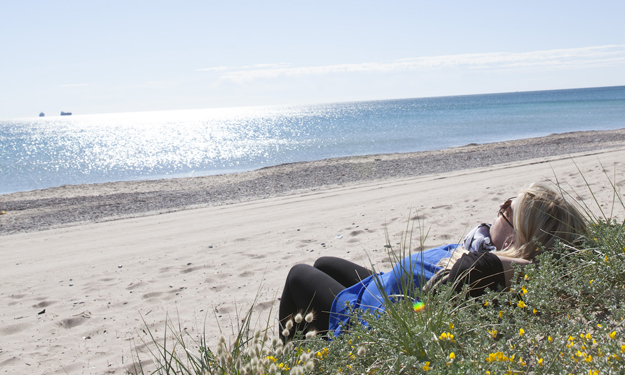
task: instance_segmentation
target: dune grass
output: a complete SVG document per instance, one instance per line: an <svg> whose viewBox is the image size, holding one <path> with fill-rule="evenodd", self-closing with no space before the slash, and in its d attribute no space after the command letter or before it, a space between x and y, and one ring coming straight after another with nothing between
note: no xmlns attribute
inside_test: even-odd
<svg viewBox="0 0 625 375"><path fill-rule="evenodd" d="M304 338L300 332L289 332L292 341L285 345L275 336L275 329L250 331L253 309L248 311L235 338L221 337L216 348L209 348L205 339L194 343L181 330L169 329L168 341L152 336L154 350L151 358L158 374L302 374L306 373L335 374L347 373L380 374L459 373L478 374L616 374L625 372L625 223L614 220L616 209L622 216L625 206L614 185L615 194L610 211L594 215L587 206L588 231L583 241L574 247L563 244L539 255L534 263L517 269L510 290L499 292L490 291L476 300L454 292L450 286L442 286L435 295L416 291L425 308L417 312L413 309L413 295L388 304L385 313L354 312L353 320L360 319L368 324L351 324L347 333L328 341L319 336ZM411 238L403 238L401 256L410 251ZM136 372L145 373L137 357ZM305 322L313 317L298 316Z"/></svg>

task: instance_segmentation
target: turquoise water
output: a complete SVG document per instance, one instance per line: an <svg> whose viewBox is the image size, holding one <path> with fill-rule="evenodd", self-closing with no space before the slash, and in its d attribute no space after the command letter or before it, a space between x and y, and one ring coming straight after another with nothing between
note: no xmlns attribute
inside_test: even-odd
<svg viewBox="0 0 625 375"><path fill-rule="evenodd" d="M250 170L285 163L357 155L431 150L476 143L483 143L524 138L580 130L604 130L625 127L625 86L615 87L376 101L313 105L235 108L35 118L0 121L0 194L71 184L208 175Z"/></svg>

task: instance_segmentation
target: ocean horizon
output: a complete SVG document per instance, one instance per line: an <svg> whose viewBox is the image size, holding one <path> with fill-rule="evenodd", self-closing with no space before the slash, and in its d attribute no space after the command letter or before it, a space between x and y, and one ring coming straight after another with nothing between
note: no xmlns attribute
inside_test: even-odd
<svg viewBox="0 0 625 375"><path fill-rule="evenodd" d="M8 120L0 120L0 194L78 184L212 175L247 171L280 164L348 156L426 151L466 145L472 143L480 144L542 136L557 133L590 130L611 130L625 127L625 86L607 87L370 101L300 105L183 110L43 117Z"/></svg>

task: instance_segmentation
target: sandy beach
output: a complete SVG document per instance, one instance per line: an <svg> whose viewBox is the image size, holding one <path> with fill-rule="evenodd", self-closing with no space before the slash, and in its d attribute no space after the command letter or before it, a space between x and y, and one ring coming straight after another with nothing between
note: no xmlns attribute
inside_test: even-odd
<svg viewBox="0 0 625 375"><path fill-rule="evenodd" d="M363 156L283 165L240 174L194 178L70 186L0 196L0 234L0 266L2 270L0 300L0 373L122 374L131 369L133 351L145 352L146 326L160 339L168 318L194 338L205 331L209 342L214 342L221 329L228 337L243 314L254 304L255 322L274 324L278 299L289 268L298 263L311 263L321 255L339 256L383 270L389 269L386 233L395 250L409 219L414 219L413 247L420 246L420 233L429 232L423 246L428 248L458 241L474 225L494 219L498 204L534 180L558 180L565 190L592 208L595 213L612 208L613 190L609 178L622 190L625 184L625 131L585 132L419 153ZM597 207L592 199L588 185L601 205ZM622 209L615 214L622 219Z"/></svg>

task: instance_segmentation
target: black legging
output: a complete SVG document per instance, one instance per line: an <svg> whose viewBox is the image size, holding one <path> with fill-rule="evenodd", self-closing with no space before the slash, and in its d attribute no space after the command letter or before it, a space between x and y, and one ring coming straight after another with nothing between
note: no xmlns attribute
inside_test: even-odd
<svg viewBox="0 0 625 375"><path fill-rule="evenodd" d="M287 277L280 304L279 313L279 318L281 326L279 334L281 339L286 341L282 334L282 330L288 320L298 313L304 315L309 312L314 312L314 321L310 324L303 323L295 328L306 332L312 329L322 332L327 332L329 324L329 312L335 297L339 292L357 283L371 275L371 271L361 266L343 259L334 257L320 257L313 266L303 264L299 264L292 267ZM293 330L289 333L293 335Z"/></svg>

